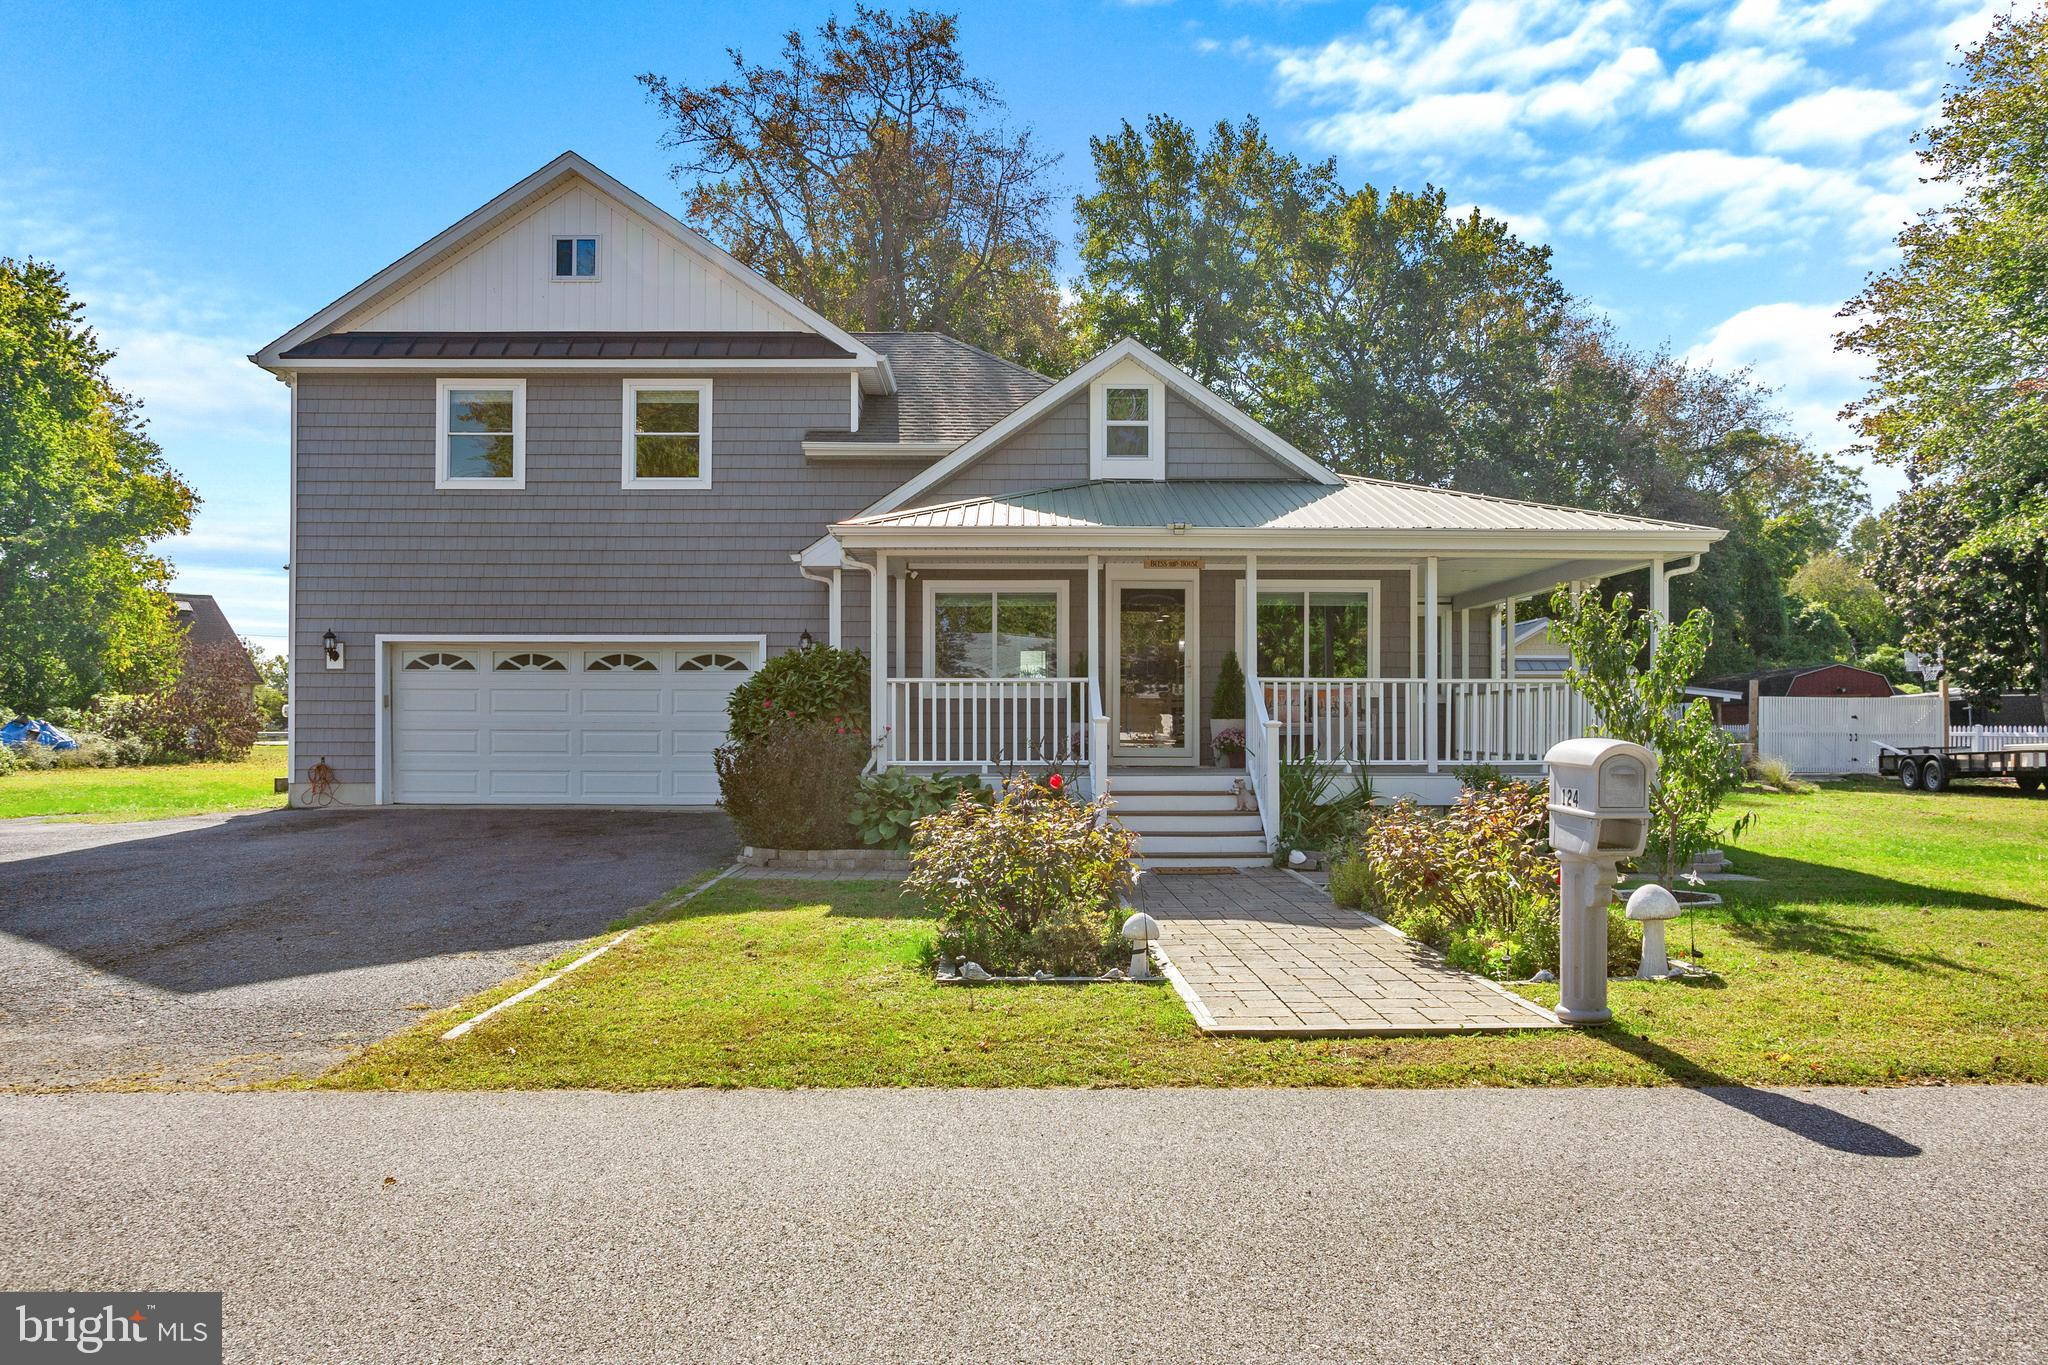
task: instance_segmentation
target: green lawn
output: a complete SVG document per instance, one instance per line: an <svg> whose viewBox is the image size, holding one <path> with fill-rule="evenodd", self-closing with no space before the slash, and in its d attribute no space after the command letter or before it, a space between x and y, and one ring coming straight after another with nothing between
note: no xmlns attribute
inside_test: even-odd
<svg viewBox="0 0 2048 1365"><path fill-rule="evenodd" d="M1614 982L1615 1024L1599 1031L1321 1041L1204 1038L1166 987L937 988L919 961L931 924L889 887L870 883L723 883L681 910L665 909L620 948L448 1045L437 1033L535 978L520 978L372 1048L314 1083L338 1088L643 1088L688 1086L1303 1085L1388 1086L1710 1083L1879 1084L1929 1080L2048 1080L2048 801L1997 792L1912 796L1893 788L1841 784L1809 796L1745 796L1739 804L1761 817L1734 856L1739 869L1767 877L1762 885L1723 884L1731 906L1697 925L1700 952L1721 979L1708 985Z"/></svg>
<svg viewBox="0 0 2048 1365"><path fill-rule="evenodd" d="M0 818L42 816L91 821L143 820L201 813L280 807L286 798L273 792L274 779L285 775L285 747L263 745L242 762L159 765L134 768L19 771L0 778Z"/></svg>

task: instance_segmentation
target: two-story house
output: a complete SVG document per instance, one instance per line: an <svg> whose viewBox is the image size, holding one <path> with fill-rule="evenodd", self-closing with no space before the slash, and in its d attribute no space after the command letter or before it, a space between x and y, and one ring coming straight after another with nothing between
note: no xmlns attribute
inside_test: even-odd
<svg viewBox="0 0 2048 1365"><path fill-rule="evenodd" d="M1530 765L1587 718L1561 680L1518 677L1503 662L1518 597L1649 566L1654 606L1721 534L1709 528L1346 477L1319 464L1137 342L1122 341L1055 381L939 334L855 333L837 327L578 155L565 153L252 356L291 386L291 784L303 802L317 764L342 803L714 804L726 695L770 654L814 641L862 649L872 658L875 764L984 770L1056 756L1125 803L1154 857L1252 859L1271 838L1280 759L1309 754L1370 774L1381 792L1448 796L1453 764ZM1245 772L1214 768L1209 707L1226 652L1238 655L1245 682Z"/></svg>

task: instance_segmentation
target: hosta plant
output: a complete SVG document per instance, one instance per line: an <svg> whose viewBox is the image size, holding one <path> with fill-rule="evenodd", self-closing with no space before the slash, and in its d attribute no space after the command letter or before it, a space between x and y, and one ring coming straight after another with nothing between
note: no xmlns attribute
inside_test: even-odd
<svg viewBox="0 0 2048 1365"><path fill-rule="evenodd" d="M987 803L993 795L978 779L970 776L920 776L903 769L894 768L863 778L852 802L851 817L853 826L863 845L891 849L908 849L916 821L949 807L962 798Z"/></svg>

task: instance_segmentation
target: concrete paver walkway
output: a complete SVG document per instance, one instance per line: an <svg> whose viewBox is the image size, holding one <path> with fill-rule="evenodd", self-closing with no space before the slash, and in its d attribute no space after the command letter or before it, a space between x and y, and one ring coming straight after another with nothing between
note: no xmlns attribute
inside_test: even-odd
<svg viewBox="0 0 2048 1365"><path fill-rule="evenodd" d="M1327 893L1282 870L1258 869L1227 875L1148 874L1141 879L1136 902L1162 924L1161 950L1171 979L1203 1030L1215 1034L1344 1036L1420 1032L1461 1032L1561 1027L1547 1010L1483 978L1448 967L1436 953L1370 916L1333 906Z"/></svg>

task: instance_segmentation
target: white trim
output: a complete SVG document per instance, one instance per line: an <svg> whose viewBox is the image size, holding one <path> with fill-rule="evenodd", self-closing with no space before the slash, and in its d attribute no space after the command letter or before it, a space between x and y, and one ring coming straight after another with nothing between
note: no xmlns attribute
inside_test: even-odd
<svg viewBox="0 0 2048 1365"><path fill-rule="evenodd" d="M515 491L524 489L526 462L526 381L522 378L498 379L444 377L436 381L435 450L434 480L436 489L459 490ZM449 394L455 389L474 389L488 391L510 390L513 397L513 468L510 478L453 477L448 473L449 411Z"/></svg>
<svg viewBox="0 0 2048 1365"><path fill-rule="evenodd" d="M1066 670L1070 635L1068 579L948 579L923 577L922 651L918 676L937 678L934 631L935 623L934 592L960 593L1053 593L1056 597L1056 656L1051 677L1060 678L1069 676ZM992 630L999 626L999 617L992 616Z"/></svg>
<svg viewBox="0 0 2048 1365"><path fill-rule="evenodd" d="M1387 677L1384 665L1384 637L1382 633L1382 581L1377 578L1360 581L1279 577L1268 578L1260 575L1257 585L1258 594L1365 592L1368 596L1370 668L1367 677ZM1248 630L1245 614L1245 580L1241 575L1235 582L1233 638L1249 646L1256 643L1256 633ZM1262 680L1269 675L1255 672L1253 665L1240 656L1239 663L1247 678L1258 677ZM1308 664L1307 623L1303 622L1304 669ZM1283 573L1299 573L1299 569L1282 569ZM1320 676L1303 672L1302 677ZM1304 615L1308 607L1304 599Z"/></svg>
<svg viewBox="0 0 2048 1365"><path fill-rule="evenodd" d="M713 381L709 379L671 380L629 378L622 381L621 487L626 489L679 490L705 489L712 486L713 429ZM637 437L642 434L637 426L637 402L639 393L648 391L690 391L698 394L698 474L691 477L645 477L637 474Z"/></svg>
<svg viewBox="0 0 2048 1365"><path fill-rule="evenodd" d="M297 590L299 578L296 552L299 394L296 376L281 376L288 389L289 430L288 439L288 487L287 580L286 694L287 802L291 783L297 771L297 706L292 703L296 692L297 626Z"/></svg>
<svg viewBox="0 0 2048 1365"><path fill-rule="evenodd" d="M858 375L849 373L850 402L848 432L852 434L859 430L862 412L862 395Z"/></svg>
<svg viewBox="0 0 2048 1365"><path fill-rule="evenodd" d="M1123 763L1173 765L1200 762L1203 719L1201 712L1201 569L1152 569L1112 565L1105 572L1108 638L1105 654L1107 663L1105 707L1111 720L1111 758ZM1127 750L1122 747L1121 685L1122 659L1120 589L1143 584L1179 586L1186 590L1184 654L1184 740L1174 749L1147 747Z"/></svg>
<svg viewBox="0 0 2048 1365"><path fill-rule="evenodd" d="M560 242L567 241L573 243L585 240L593 240L594 273L587 276L574 274L564 275L552 272L555 262L550 262L550 272L547 278L550 283L570 283L575 284L596 283L603 278L605 255L603 234L594 232L571 232L553 234L553 243L558 259ZM572 245L571 262L573 271L575 250Z"/></svg>
<svg viewBox="0 0 2048 1365"><path fill-rule="evenodd" d="M857 378L856 361L841 357L809 357L766 359L730 358L439 358L385 359L351 358L301 358L267 367L280 375L304 371L332 371L370 374L422 370L483 375L561 370L590 370L684 374L735 372L766 373L851 372Z"/></svg>
<svg viewBox="0 0 2048 1365"><path fill-rule="evenodd" d="M1088 438L1091 479L1137 479L1162 480L1166 477L1165 382L1136 362L1123 362L1096 378L1089 386ZM1108 452L1108 435L1112 422L1108 415L1108 395L1111 390L1134 391L1146 394L1147 416L1142 425L1147 435L1147 453L1142 457L1112 457ZM1128 427L1142 424L1127 421L1114 424Z"/></svg>
<svg viewBox="0 0 2048 1365"><path fill-rule="evenodd" d="M1206 549L1312 554L1343 550L1382 555L1397 552L1540 560L1561 556L1600 560L1597 564L1563 566L1608 575L1641 567L1646 552L1689 553L1704 551L1726 534L1718 531L1687 532L1661 529L1572 531L1416 528L1360 529L1332 528L1201 528L1179 535L1167 529L1089 526L920 528L852 521L832 524L828 534L843 544L863 547L879 545L910 553L950 550L990 551L1011 546L1046 545L1066 550L1085 544L1130 551L1171 549L1187 555ZM1464 604L1487 605L1501 595Z"/></svg>
<svg viewBox="0 0 2048 1365"><path fill-rule="evenodd" d="M767 635L739 633L711 634L698 633L643 635L630 634L436 633L377 634L373 636L374 652L373 669L376 722L373 728L373 805L387 805L389 794L388 765L391 757L389 735L393 717L390 687L390 659L392 650L430 644L447 644L460 648L506 643L519 643L546 646L578 646L592 644L615 644L623 646L733 645L754 648L757 669L767 661Z"/></svg>
<svg viewBox="0 0 2048 1365"><path fill-rule="evenodd" d="M882 357L846 331L737 261L702 235L573 151L567 151L380 271L249 357L253 362L270 369L293 368L279 353L327 331L331 326L518 209L570 175L579 176L642 217L744 290L754 293L852 353L856 368L875 368L881 393L894 392L893 380Z"/></svg>
<svg viewBox="0 0 2048 1365"><path fill-rule="evenodd" d="M928 462L940 458L955 448L952 444L940 442L880 442L805 440L800 444L807 459L815 461L848 460L873 461L915 461Z"/></svg>
<svg viewBox="0 0 2048 1365"><path fill-rule="evenodd" d="M902 507L914 497L935 486L1082 391L1098 377L1125 360L1135 360L1181 394L1270 455L1314 481L1333 486L1342 483L1340 477L1208 390L1205 386L1140 343L1127 338L1112 345L960 447L946 459L913 477L863 510L859 516L875 516Z"/></svg>

